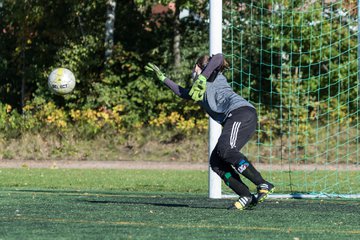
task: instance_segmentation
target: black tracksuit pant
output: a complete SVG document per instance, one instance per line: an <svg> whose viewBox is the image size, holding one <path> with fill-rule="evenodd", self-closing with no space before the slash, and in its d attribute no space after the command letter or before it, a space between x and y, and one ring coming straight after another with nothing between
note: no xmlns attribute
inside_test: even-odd
<svg viewBox="0 0 360 240"><path fill-rule="evenodd" d="M240 179L239 174L243 175L255 184L258 185L265 182L260 173L256 171L252 164L248 160L240 151L247 142L248 142L255 132L257 125L257 118L256 109L249 107L241 107L231 112L229 116L224 123L223 126L222 132L218 140L218 142L213 151L210 158L210 165L213 171L217 173L225 182L225 183L239 195L251 195L247 187Z"/></svg>

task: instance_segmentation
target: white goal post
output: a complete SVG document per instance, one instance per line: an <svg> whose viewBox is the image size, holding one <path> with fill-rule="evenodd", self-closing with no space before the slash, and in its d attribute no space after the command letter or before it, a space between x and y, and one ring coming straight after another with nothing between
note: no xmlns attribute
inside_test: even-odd
<svg viewBox="0 0 360 240"><path fill-rule="evenodd" d="M210 0L210 35L209 39L210 43L210 56L213 54L222 53L222 0ZM216 199L222 198L221 179L215 172L213 172L209 164L209 198ZM209 117L209 144L208 155L210 160L211 153L216 145L222 129L221 125Z"/></svg>

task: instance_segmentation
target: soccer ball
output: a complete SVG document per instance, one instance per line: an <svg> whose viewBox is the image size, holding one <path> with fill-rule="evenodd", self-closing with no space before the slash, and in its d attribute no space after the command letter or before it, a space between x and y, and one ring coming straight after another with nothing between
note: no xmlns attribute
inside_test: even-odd
<svg viewBox="0 0 360 240"><path fill-rule="evenodd" d="M48 86L52 92L59 95L63 95L71 93L75 87L76 82L74 74L68 69L66 68L55 68L50 74L48 78Z"/></svg>

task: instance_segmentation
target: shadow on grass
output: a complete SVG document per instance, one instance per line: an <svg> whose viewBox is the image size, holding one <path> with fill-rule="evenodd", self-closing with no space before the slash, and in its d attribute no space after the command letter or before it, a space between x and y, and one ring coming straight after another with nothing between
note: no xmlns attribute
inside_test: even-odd
<svg viewBox="0 0 360 240"><path fill-rule="evenodd" d="M96 200L80 200L81 202L85 202L99 204L119 204L138 205L148 205L166 207L184 207L186 208L193 207L187 204L182 204L164 203L159 203L141 202L132 202L120 201Z"/></svg>
<svg viewBox="0 0 360 240"><path fill-rule="evenodd" d="M187 208L202 209L226 209L233 203L234 199L210 199L205 195L201 194L183 193L166 193L128 192L90 191L86 191L50 189L9 189L5 192L12 193L32 194L48 196L52 195L56 196L66 196L71 198L67 200L93 204L110 204L139 206L142 205L149 205L161 207ZM351 213L354 209L359 207L360 203L358 200L340 199L269 199L259 205L253 210L262 210L266 208L281 210L291 209L292 210L317 211L323 212L334 211L335 208L337 212L346 213Z"/></svg>
<svg viewBox="0 0 360 240"><path fill-rule="evenodd" d="M148 205L162 207L189 208L202 209L227 209L233 201L228 199L210 199L204 196L196 196L192 195L179 197L175 195L169 194L153 196L147 198L142 195L141 194L139 198L134 192L132 196L123 196L122 198L118 198L114 199L110 195L102 197L97 197L94 200L94 196L83 196L75 200L78 202L94 204L104 204L127 205Z"/></svg>
<svg viewBox="0 0 360 240"><path fill-rule="evenodd" d="M202 209L226 209L234 201L227 199L210 199L205 195L198 194L174 193L153 193L131 192L85 191L49 189L10 189L5 191L13 193L34 194L48 196L54 195L55 196L62 196L75 197L77 198L70 201L75 201L80 203L97 204L106 204L129 205L149 205L161 207L191 208Z"/></svg>

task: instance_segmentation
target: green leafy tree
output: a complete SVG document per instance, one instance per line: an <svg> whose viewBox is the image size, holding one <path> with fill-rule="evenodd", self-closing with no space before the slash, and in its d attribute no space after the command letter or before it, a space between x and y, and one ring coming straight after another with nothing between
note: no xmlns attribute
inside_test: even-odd
<svg viewBox="0 0 360 240"><path fill-rule="evenodd" d="M71 120L86 124L87 111L91 112L90 132L98 133L103 125L97 122L102 115L107 116L114 108L121 117L121 121L116 118L117 123L110 125L120 129L116 124L121 124L125 127L147 125L151 119L155 119L161 116L178 116L185 121L193 117L205 118L204 113L190 103L177 98L161 84L152 79L143 71L146 63L153 62L161 67L165 74L184 86L190 85L190 71L197 56L208 51L207 22L191 17L181 19L179 29L182 38L180 44L182 59L180 68L173 65L172 49L173 39L173 14L162 16L153 16L148 8L142 11L134 1L116 1L118 7L113 9L116 15L113 31L113 44L110 48L112 52L105 65L106 34L107 4L104 0L96 0L75 2L70 0L58 1L30 0L24 2L5 0L2 8L0 8L1 26L0 42L4 47L0 49L0 102L8 104L14 119L20 116L15 109L29 120L26 129L42 129L42 124L55 126L55 128L70 127ZM56 96L49 91L47 85L47 77L54 67L68 67L75 74L77 81L74 93L64 96ZM197 7L198 11L205 11L201 14L206 19L205 3L203 9ZM181 2L181 7L186 8L185 4Z"/></svg>
<svg viewBox="0 0 360 240"><path fill-rule="evenodd" d="M203 11L208 1L197 0L199 1L179 0L174 1L170 0L152 1L136 0L135 2L142 8L147 8L152 6L155 4L160 3L165 6L167 6L171 3L173 3L175 7L174 8L175 11L173 13L170 9L166 15L171 21L169 25L170 29L172 29L172 35L173 33L172 42L172 51L173 63L175 68L179 68L181 65L181 38L182 40L181 31L181 27L180 14L181 10L186 9L191 12L200 13L198 12L204 13Z"/></svg>

